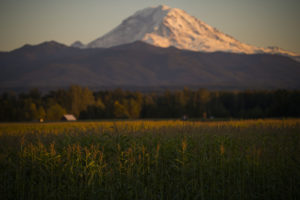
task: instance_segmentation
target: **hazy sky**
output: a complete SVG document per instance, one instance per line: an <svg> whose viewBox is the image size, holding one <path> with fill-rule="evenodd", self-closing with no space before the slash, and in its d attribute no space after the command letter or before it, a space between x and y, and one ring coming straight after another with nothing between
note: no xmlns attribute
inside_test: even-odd
<svg viewBox="0 0 300 200"><path fill-rule="evenodd" d="M36 44L46 41L52 40L69 45L77 40L87 43L101 36L120 24L122 20L131 15L138 10L146 7L164 4L174 8L179 8L196 17L208 24L215 27L221 31L234 37L242 42L262 47L273 46L278 46L285 49L300 53L300 0L0 0L0 51L8 51L22 46L27 43L30 44Z"/></svg>

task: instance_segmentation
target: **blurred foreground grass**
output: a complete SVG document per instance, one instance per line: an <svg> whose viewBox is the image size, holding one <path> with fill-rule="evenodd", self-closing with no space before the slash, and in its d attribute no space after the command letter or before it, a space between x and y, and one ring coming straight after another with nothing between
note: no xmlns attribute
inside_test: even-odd
<svg viewBox="0 0 300 200"><path fill-rule="evenodd" d="M300 119L289 119L287 120L257 120L214 122L151 121L122 121L59 123L14 123L0 124L0 199L211 199L300 199Z"/></svg>

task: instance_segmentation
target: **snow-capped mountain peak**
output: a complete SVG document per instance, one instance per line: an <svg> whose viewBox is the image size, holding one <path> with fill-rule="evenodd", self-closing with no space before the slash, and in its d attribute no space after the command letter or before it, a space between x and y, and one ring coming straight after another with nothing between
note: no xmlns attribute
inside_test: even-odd
<svg viewBox="0 0 300 200"><path fill-rule="evenodd" d="M146 8L136 12L131 16L127 18L117 27L103 36L93 41L86 45L87 48L105 48L130 43L137 41L143 41L150 44L161 47L168 47L173 46L180 49L210 52L220 51L251 54L254 53L265 53L280 54L292 56L298 56L297 54L277 48L261 48L246 44L241 42L192 16L191 16L181 9L173 8L163 5L159 5L160 6Z"/></svg>
<svg viewBox="0 0 300 200"><path fill-rule="evenodd" d="M76 41L70 45L71 47L78 48L85 48L85 45L80 41Z"/></svg>
<svg viewBox="0 0 300 200"><path fill-rule="evenodd" d="M119 45L129 43L140 40L144 41L143 40L144 36L148 33L154 32L155 27L158 27L162 22L164 18L171 8L164 6L158 6L154 7L146 8L137 12L131 16L124 20L123 20L121 24L111 31L103 36L91 42L87 46L88 48L103 47L110 47Z"/></svg>

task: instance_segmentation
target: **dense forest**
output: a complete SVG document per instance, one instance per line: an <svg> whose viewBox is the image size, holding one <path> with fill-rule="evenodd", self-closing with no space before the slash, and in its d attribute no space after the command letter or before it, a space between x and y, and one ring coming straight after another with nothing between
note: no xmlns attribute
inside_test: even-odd
<svg viewBox="0 0 300 200"><path fill-rule="evenodd" d="M204 119L215 118L252 118L287 117L300 117L300 91L279 90L271 91L209 91L205 89L194 90L186 89L178 91L166 91L162 93L145 93L126 91L119 89L108 91L103 91L93 92L87 88L83 88L79 86L72 86L66 90L62 89L50 92L44 95L37 89L33 89L27 93L22 93L18 95L12 92L7 92L0 95L0 121L38 121L41 119L48 121L56 121L61 119L65 113L73 114L79 119L93 119L128 118L132 119L145 118L181 118L186 115L189 118L200 118Z"/></svg>

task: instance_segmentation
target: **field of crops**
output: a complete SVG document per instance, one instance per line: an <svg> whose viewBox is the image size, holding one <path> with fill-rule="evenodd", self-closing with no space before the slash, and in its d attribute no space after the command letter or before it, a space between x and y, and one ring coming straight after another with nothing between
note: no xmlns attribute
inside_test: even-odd
<svg viewBox="0 0 300 200"><path fill-rule="evenodd" d="M0 124L0 199L174 199L273 199L300 199L300 119L287 119L285 120L256 120L217 122L150 121L121 121L58 123L14 123Z"/></svg>

